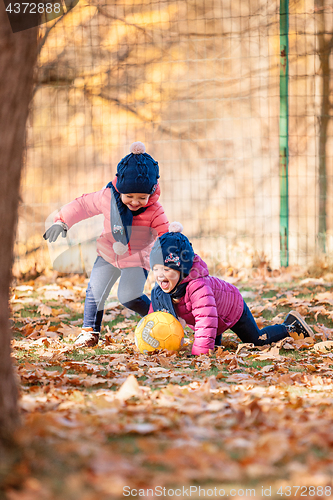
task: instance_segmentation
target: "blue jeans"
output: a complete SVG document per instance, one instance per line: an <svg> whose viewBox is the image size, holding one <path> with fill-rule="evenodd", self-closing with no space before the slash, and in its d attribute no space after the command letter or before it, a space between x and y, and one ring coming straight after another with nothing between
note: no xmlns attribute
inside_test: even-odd
<svg viewBox="0 0 333 500"><path fill-rule="evenodd" d="M238 322L230 329L237 334L240 339L245 343L253 343L258 346L269 344L273 342L277 342L284 338L289 337L288 331L285 325L281 324L264 327L263 329L259 329L252 314L244 300L244 307L242 315ZM264 335L266 335L266 339L258 339Z"/></svg>
<svg viewBox="0 0 333 500"><path fill-rule="evenodd" d="M99 255L94 264L87 289L84 310L84 318L83 327L92 327L94 331L100 332L104 309L105 302L113 286L120 276L120 280L118 290L118 299L124 306L134 311L144 317L148 312L150 304L149 298L143 294L143 289L148 275L148 271L140 267L126 268L121 270L106 261Z"/></svg>
<svg viewBox="0 0 333 500"><path fill-rule="evenodd" d="M252 343L257 346L260 346L276 342L289 336L286 326L282 324L268 326L260 330L257 325L253 316L244 300L244 309L241 317L231 329L244 343ZM222 334L216 336L215 345L221 345L221 340ZM266 339L258 339L264 335L266 335Z"/></svg>

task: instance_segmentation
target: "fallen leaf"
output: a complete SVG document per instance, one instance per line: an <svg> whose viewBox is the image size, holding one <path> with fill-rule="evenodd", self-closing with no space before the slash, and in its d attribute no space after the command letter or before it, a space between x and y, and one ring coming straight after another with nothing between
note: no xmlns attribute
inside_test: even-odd
<svg viewBox="0 0 333 500"><path fill-rule="evenodd" d="M333 335L333 330L332 328L328 328L324 325L320 323L317 323L319 324L313 326L313 329L318 333L320 333L324 341L327 340L332 339Z"/></svg>
<svg viewBox="0 0 333 500"><path fill-rule="evenodd" d="M267 352L262 352L257 355L256 354L256 359L264 360L267 359L283 359L283 355L282 357L279 353L279 348L277 347L273 347Z"/></svg>
<svg viewBox="0 0 333 500"><path fill-rule="evenodd" d="M73 339L77 337L81 331L83 329L78 326L67 325L63 323L61 323L61 327L59 328L58 326L57 330L58 332L63 334L64 337L70 337Z"/></svg>
<svg viewBox="0 0 333 500"><path fill-rule="evenodd" d="M240 368L236 357L234 357L228 365L227 367L228 371L234 371Z"/></svg>
<svg viewBox="0 0 333 500"><path fill-rule="evenodd" d="M37 312L44 316L50 316L52 313L52 308L43 303L41 303L38 307Z"/></svg>
<svg viewBox="0 0 333 500"><path fill-rule="evenodd" d="M115 395L115 398L122 401L125 401L129 399L133 396L140 397L138 398L142 397L142 390L139 385L135 376L133 375L129 375L126 380L121 386Z"/></svg>
<svg viewBox="0 0 333 500"><path fill-rule="evenodd" d="M47 347L51 346L50 345L50 343L47 337L43 336L33 342L33 345L41 345Z"/></svg>
<svg viewBox="0 0 333 500"><path fill-rule="evenodd" d="M159 364L160 362L161 367L168 368L172 368L173 366L168 359L162 356L159 356L158 358Z"/></svg>
<svg viewBox="0 0 333 500"><path fill-rule="evenodd" d="M333 341L325 341L317 343L313 347L316 352L318 352L325 353L329 351L333 348Z"/></svg>
<svg viewBox="0 0 333 500"><path fill-rule="evenodd" d="M293 345L300 349L306 349L312 347L315 341L313 337L305 337L304 339L300 339L294 340Z"/></svg>

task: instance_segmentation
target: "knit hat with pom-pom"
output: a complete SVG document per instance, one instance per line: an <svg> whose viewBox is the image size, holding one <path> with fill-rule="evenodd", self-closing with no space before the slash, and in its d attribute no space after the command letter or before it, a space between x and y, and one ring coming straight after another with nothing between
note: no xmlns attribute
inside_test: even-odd
<svg viewBox="0 0 333 500"><path fill-rule="evenodd" d="M119 192L123 194L134 193L138 193L153 194L156 188L159 172L158 162L153 159L150 155L146 153L145 147L142 142L134 142L130 148L130 153L120 161L117 167L117 180L116 187Z"/></svg>
<svg viewBox="0 0 333 500"><path fill-rule="evenodd" d="M183 234L181 232L183 228L181 224L177 222L172 222L169 227L169 232L164 234L157 239L152 249L150 256L150 266L152 269L155 264L159 264L180 271L182 277L186 277L189 273L193 264L194 257L195 255L191 244L187 237Z"/></svg>

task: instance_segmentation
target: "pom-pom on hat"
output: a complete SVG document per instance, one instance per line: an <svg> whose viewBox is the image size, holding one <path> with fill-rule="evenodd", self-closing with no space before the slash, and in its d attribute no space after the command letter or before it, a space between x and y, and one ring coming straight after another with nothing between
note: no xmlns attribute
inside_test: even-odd
<svg viewBox="0 0 333 500"><path fill-rule="evenodd" d="M130 147L130 153L137 154L142 154L146 152L145 146L142 142L138 141L139 142L134 142Z"/></svg>
<svg viewBox="0 0 333 500"><path fill-rule="evenodd" d="M191 244L187 237L183 234L181 232L183 228L181 224L177 222L174 222L169 225L169 232L164 234L157 239L152 249L150 256L150 266L152 269L155 264L159 264L177 270L181 272L181 278L186 277L189 273L193 264L194 256L195 255Z"/></svg>
<svg viewBox="0 0 333 500"><path fill-rule="evenodd" d="M132 193L140 193L151 194L155 191L159 175L159 171L158 162L153 159L150 155L146 153L145 145L141 142L134 142L130 147L130 153L121 160L117 167L117 180L116 187L119 192L123 194Z"/></svg>

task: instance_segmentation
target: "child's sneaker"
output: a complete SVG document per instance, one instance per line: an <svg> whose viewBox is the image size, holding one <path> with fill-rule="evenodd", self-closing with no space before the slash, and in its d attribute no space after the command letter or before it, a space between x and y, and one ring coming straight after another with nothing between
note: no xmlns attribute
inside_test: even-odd
<svg viewBox="0 0 333 500"><path fill-rule="evenodd" d="M93 328L82 328L81 332L76 339L74 343L75 347L93 347L97 345L99 340L99 333L93 331Z"/></svg>
<svg viewBox="0 0 333 500"><path fill-rule="evenodd" d="M295 311L291 311L287 316L283 323L287 328L289 334L294 340L303 339L306 337L314 337L314 334L311 328L307 324L300 314Z"/></svg>

